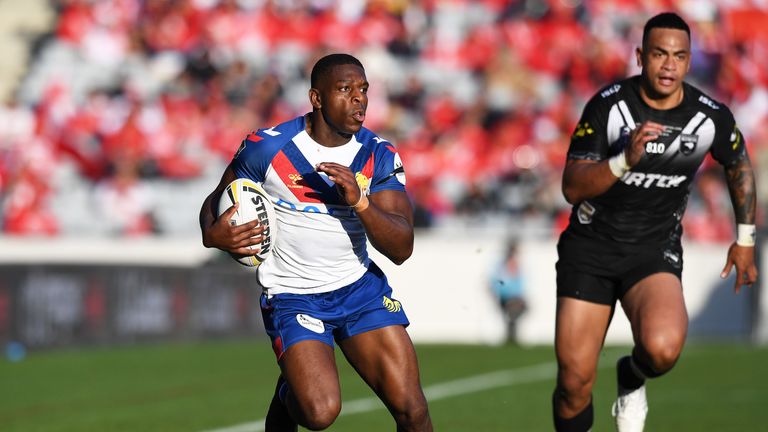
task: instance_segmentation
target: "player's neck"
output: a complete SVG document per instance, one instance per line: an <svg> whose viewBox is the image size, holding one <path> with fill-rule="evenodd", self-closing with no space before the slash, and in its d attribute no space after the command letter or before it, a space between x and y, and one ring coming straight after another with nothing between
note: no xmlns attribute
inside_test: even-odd
<svg viewBox="0 0 768 432"><path fill-rule="evenodd" d="M672 109L678 106L682 103L684 96L684 90L682 86L676 91L669 95L663 95L656 92L647 83L641 83L640 88L640 95L644 102L650 107L657 110L667 110Z"/></svg>
<svg viewBox="0 0 768 432"><path fill-rule="evenodd" d="M322 113L315 111L305 115L305 121L306 125L305 130L312 139L319 144L326 147L337 147L348 143L352 137L351 135L342 134L335 130L322 120Z"/></svg>

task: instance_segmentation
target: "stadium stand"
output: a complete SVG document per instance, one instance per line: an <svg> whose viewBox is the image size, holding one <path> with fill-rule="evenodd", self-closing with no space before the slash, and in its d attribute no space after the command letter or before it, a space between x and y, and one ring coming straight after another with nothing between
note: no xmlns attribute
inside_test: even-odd
<svg viewBox="0 0 768 432"><path fill-rule="evenodd" d="M0 90L6 101L0 108L0 189L2 233L23 236L180 236L195 233L198 204L245 135L254 128L268 126L307 110L308 65L327 51L351 51L364 62L371 83L368 126L397 144L408 171L408 186L419 213L418 223L438 229L471 224L490 227L518 226L522 234L548 238L560 230L568 207L560 193L560 175L570 134L586 99L604 82L635 73L633 42L644 19L662 9L677 10L694 25L693 80L732 108L750 146L758 172L768 172L768 133L762 125L768 120L768 69L762 66L768 53L768 6L755 0L696 2L684 0L538 1L469 0L408 2L387 0L349 2L282 0L73 0L54 2L25 0L0 3L15 13L0 16L19 25L0 25L3 60L0 83L17 82L16 87ZM695 191L686 221L693 239L712 240L730 224L727 193L722 187ZM26 49L8 48L10 37L26 19L36 16L25 28L42 36L27 41ZM699 226L717 220L723 225L714 230ZM760 203L768 202L764 178Z"/></svg>

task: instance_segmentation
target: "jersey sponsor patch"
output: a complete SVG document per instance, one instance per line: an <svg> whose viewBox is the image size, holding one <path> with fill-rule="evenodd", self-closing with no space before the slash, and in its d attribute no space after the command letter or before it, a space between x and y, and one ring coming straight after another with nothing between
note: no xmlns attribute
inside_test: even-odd
<svg viewBox="0 0 768 432"><path fill-rule="evenodd" d="M297 314L296 317L298 323L303 327L307 329L316 333L320 334L324 333L325 329L324 324L321 320L317 319L305 314Z"/></svg>
<svg viewBox="0 0 768 432"><path fill-rule="evenodd" d="M363 174L363 173L358 171L355 175L355 178L358 185L361 191L364 195L368 194L370 182L370 179Z"/></svg>
<svg viewBox="0 0 768 432"><path fill-rule="evenodd" d="M713 109L718 110L720 109L720 106L715 103L714 101L707 97L703 95L699 95L698 101L704 104Z"/></svg>
<svg viewBox="0 0 768 432"><path fill-rule="evenodd" d="M333 216L351 218L355 216L353 209L344 205L334 205L318 204L286 201L282 199L277 199L274 205L284 209L304 213L308 213L325 214Z"/></svg>
<svg viewBox="0 0 768 432"><path fill-rule="evenodd" d="M695 151L698 140L698 135L692 134L680 134L680 151L682 154L687 156L691 154Z"/></svg>
<svg viewBox="0 0 768 432"><path fill-rule="evenodd" d="M688 177L684 175L667 175L651 173L645 173L633 172L629 171L621 179L622 182L629 186L633 186L642 187L646 189L653 187L668 189L669 188L675 188L681 185Z"/></svg>
<svg viewBox="0 0 768 432"><path fill-rule="evenodd" d="M576 130L574 132L572 136L572 138L580 138L588 135L592 135L594 133L594 129L590 126L588 122L583 122L585 123L581 123L577 124Z"/></svg>
<svg viewBox="0 0 768 432"><path fill-rule="evenodd" d="M612 95L617 93L621 88L621 84L614 84L614 85L604 90L600 93L601 98L606 98Z"/></svg>

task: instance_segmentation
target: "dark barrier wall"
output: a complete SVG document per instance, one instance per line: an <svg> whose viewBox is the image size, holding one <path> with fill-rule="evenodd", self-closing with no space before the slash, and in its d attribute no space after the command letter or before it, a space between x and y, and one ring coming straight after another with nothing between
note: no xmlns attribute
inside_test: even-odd
<svg viewBox="0 0 768 432"><path fill-rule="evenodd" d="M265 337L259 305L260 290L253 273L227 262L192 269L167 267L95 265L0 265L0 343L19 342L30 348L57 347L75 345L113 344L168 340L186 340L246 336Z"/></svg>

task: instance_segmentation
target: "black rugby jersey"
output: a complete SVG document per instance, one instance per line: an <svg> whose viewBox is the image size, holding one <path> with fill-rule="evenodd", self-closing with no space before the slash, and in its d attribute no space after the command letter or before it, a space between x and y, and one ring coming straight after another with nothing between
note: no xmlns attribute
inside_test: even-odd
<svg viewBox="0 0 768 432"><path fill-rule="evenodd" d="M594 238L630 243L646 244L680 240L682 233L681 221L695 174L708 152L720 163L727 166L738 160L745 152L744 140L729 109L689 84L684 83L684 97L681 104L669 110L656 110L645 104L640 95L640 76L635 76L605 87L588 102L572 137L568 154L569 159L603 160L619 153L629 142L629 131L649 120L665 125L665 131L657 140L647 143L643 158L609 189L601 195L574 205L568 228L570 232Z"/></svg>

